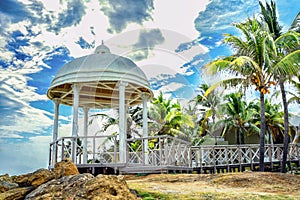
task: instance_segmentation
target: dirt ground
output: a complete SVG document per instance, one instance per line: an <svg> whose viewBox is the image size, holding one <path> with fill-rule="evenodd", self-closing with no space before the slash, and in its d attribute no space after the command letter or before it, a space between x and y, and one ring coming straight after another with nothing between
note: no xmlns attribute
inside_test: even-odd
<svg viewBox="0 0 300 200"><path fill-rule="evenodd" d="M151 174L143 176L131 175L126 176L126 181L129 187L138 191L147 192L151 194L158 194L164 197L163 199L271 199L300 199L300 175L263 172L244 172L242 173L210 174Z"/></svg>

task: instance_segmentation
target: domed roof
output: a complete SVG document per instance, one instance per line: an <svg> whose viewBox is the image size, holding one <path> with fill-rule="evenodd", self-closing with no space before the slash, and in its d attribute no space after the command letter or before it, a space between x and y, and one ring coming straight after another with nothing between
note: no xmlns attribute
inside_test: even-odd
<svg viewBox="0 0 300 200"><path fill-rule="evenodd" d="M102 40L102 44L97 47L95 51L96 54L98 54L111 53L109 48L108 47L104 45L103 41Z"/></svg>
<svg viewBox="0 0 300 200"><path fill-rule="evenodd" d="M128 99L130 105L141 103L141 97L142 93L146 93L152 97L153 95L148 81L143 71L131 60L127 58L113 54L111 54L109 48L102 43L101 45L97 47L94 54L89 55L78 58L75 59L61 67L54 78L48 91L47 96L51 99L59 98L63 104L72 105L72 90L71 88L72 84L77 83L82 86L80 94L82 98L80 99L81 103L80 106L95 107L115 107L117 103L112 103L112 98L117 99L111 96L118 91L117 83L123 81L129 84L125 91L130 91ZM110 101L107 105L96 101L99 96L99 100L104 97L106 101ZM89 103L84 103L84 96L89 99ZM91 98L95 97L95 102L91 104Z"/></svg>

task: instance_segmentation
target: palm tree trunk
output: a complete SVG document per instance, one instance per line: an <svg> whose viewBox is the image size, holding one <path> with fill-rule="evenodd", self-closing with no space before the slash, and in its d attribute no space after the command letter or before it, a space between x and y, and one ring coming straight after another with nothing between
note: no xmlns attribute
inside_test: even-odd
<svg viewBox="0 0 300 200"><path fill-rule="evenodd" d="M282 99L284 111L284 145L283 150L282 167L281 172L284 173L286 173L286 165L287 161L288 147L290 137L289 136L288 131L289 127L288 116L288 107L286 99L286 95L284 87L284 84L282 78L280 78L279 83L282 96Z"/></svg>
<svg viewBox="0 0 300 200"><path fill-rule="evenodd" d="M240 146L242 144L242 140L241 133L242 132L240 127L238 127L237 132L237 137L238 137L237 141Z"/></svg>
<svg viewBox="0 0 300 200"><path fill-rule="evenodd" d="M299 139L299 133L298 128L296 128L296 132L292 143L295 144L297 144Z"/></svg>
<svg viewBox="0 0 300 200"><path fill-rule="evenodd" d="M212 119L214 125L215 123L215 114L216 116L215 110L213 105L212 112ZM211 130L214 132L215 144L216 146L217 144L217 140L216 131L215 130Z"/></svg>
<svg viewBox="0 0 300 200"><path fill-rule="evenodd" d="M264 95L261 91L260 93L260 114L261 118L260 127L260 143L259 156L260 154L259 161L259 169L260 171L264 171L264 161L265 143L265 139L266 127L265 110Z"/></svg>

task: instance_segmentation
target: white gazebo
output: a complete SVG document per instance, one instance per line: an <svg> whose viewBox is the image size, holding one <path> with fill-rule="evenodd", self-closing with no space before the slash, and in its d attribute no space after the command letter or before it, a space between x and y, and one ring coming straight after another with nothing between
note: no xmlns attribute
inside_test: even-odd
<svg viewBox="0 0 300 200"><path fill-rule="evenodd" d="M147 116L147 103L153 96L149 83L143 71L130 59L120 56L111 53L109 48L102 43L100 46L98 46L93 54L77 58L61 67L52 81L49 89L47 93L48 98L54 102L55 106L53 133L53 142L58 139L59 104L72 106L73 112L73 118L71 134L74 138L78 137L78 110L81 108L84 112L84 124L83 131L85 138L88 134L88 113L90 109L119 108L119 163L126 163L126 113L128 106L143 104L143 136L148 137ZM87 164L87 139L83 139L83 162ZM72 142L71 155L71 159L75 161L76 156L75 138ZM57 153L57 146L54 145L52 152L53 155ZM56 156L53 157L52 165L56 164ZM149 146L145 143L145 147ZM147 152L147 147L144 151Z"/></svg>

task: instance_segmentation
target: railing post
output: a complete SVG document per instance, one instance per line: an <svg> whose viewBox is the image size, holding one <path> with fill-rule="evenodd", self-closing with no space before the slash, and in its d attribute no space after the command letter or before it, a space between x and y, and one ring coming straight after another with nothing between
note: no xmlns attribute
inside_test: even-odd
<svg viewBox="0 0 300 200"><path fill-rule="evenodd" d="M115 136L114 138L114 163L118 162L117 161L117 140Z"/></svg>
<svg viewBox="0 0 300 200"><path fill-rule="evenodd" d="M229 164L229 158L228 151L228 147L227 145L225 149L226 151L226 163L227 167L227 171L228 173L230 169Z"/></svg>
<svg viewBox="0 0 300 200"><path fill-rule="evenodd" d="M145 143L144 139L145 141L144 137L142 140L141 138L142 144L141 143L142 147L142 164L145 165L146 161L145 148Z"/></svg>
<svg viewBox="0 0 300 200"><path fill-rule="evenodd" d="M239 165L239 170L241 173L242 169L242 154L241 149L242 149L239 144L237 148L238 149L238 153Z"/></svg>
<svg viewBox="0 0 300 200"><path fill-rule="evenodd" d="M169 159L170 161L168 154L169 151L171 153L172 148L169 149L168 139L167 136L164 140L164 156L165 162L163 162L167 165L169 165ZM170 156L171 158L173 157L171 156Z"/></svg>
<svg viewBox="0 0 300 200"><path fill-rule="evenodd" d="M159 157L160 161L159 159L159 165L162 165L162 144L161 137L159 137Z"/></svg>
<svg viewBox="0 0 300 200"><path fill-rule="evenodd" d="M84 111L84 131L83 146L83 163L86 164L87 164L88 158L87 146L88 142L87 143L88 131L88 116L89 108L86 108L85 106Z"/></svg>
<svg viewBox="0 0 300 200"><path fill-rule="evenodd" d="M299 168L300 165L299 152L298 144L296 143L295 145L296 153L298 164L297 168L298 166ZM297 169L297 170L298 170L299 169Z"/></svg>
<svg viewBox="0 0 300 200"><path fill-rule="evenodd" d="M48 164L49 168L50 166L54 167L54 165L52 165L52 159L54 159L50 157L52 157L52 151L53 145L50 144L49 154L49 158L48 162L49 160Z"/></svg>
<svg viewBox="0 0 300 200"><path fill-rule="evenodd" d="M272 144L270 145L268 145L268 151L269 161L271 166L271 170L273 168L272 155L272 150L274 147Z"/></svg>
<svg viewBox="0 0 300 200"><path fill-rule="evenodd" d="M175 164L176 166L176 164L180 166L182 165L182 157L181 152L182 154L181 150L182 151L181 145L183 145L179 142L178 141L178 145L177 152L175 147L174 145L174 149L175 153L176 153L174 157L175 163L178 159L179 163L176 163ZM176 157L176 156L177 154L177 160Z"/></svg>
<svg viewBox="0 0 300 200"><path fill-rule="evenodd" d="M64 138L62 138L62 144L61 149L62 147L61 154L61 160L65 159L64 158L64 151L65 147ZM67 151L67 153L68 153L68 152Z"/></svg>
<svg viewBox="0 0 300 200"><path fill-rule="evenodd" d="M248 148L250 156L250 162L251 170L253 170L253 155L251 146L248 146Z"/></svg>
<svg viewBox="0 0 300 200"><path fill-rule="evenodd" d="M202 153L203 149L202 151L202 146L200 146L199 151L199 155L200 169L200 173L202 173L203 168L202 161L203 163L202 156L203 156Z"/></svg>
<svg viewBox="0 0 300 200"><path fill-rule="evenodd" d="M216 162L215 149L215 144L213 147L213 154L214 168L214 172L215 174L217 170L216 169Z"/></svg>
<svg viewBox="0 0 300 200"><path fill-rule="evenodd" d="M95 148L96 144L95 143L95 137L93 137L93 162L94 164L96 160L95 159L95 150L96 152Z"/></svg>

